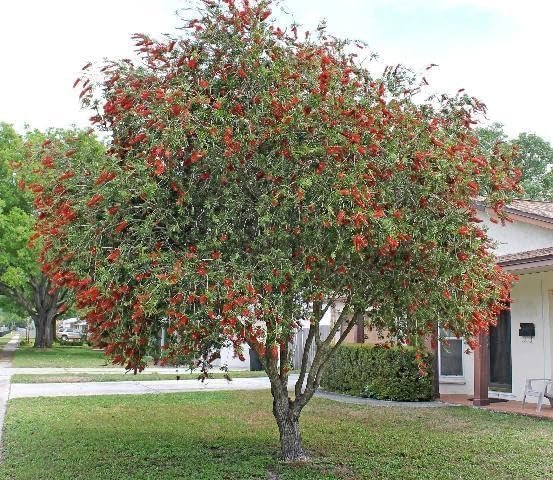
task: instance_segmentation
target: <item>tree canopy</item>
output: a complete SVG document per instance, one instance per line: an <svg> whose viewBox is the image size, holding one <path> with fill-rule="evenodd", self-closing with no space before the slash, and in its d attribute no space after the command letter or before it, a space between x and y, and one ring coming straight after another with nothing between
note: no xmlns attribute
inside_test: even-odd
<svg viewBox="0 0 553 480"><path fill-rule="evenodd" d="M0 122L0 293L3 297L2 302L5 307L28 315L28 311L33 303L28 284L29 278L39 275L40 271L36 258L38 252L30 249L27 244L29 238L32 233L33 223L31 212L32 200L28 192L24 192L17 188L15 177L10 168L10 162L21 162L24 155L23 139L10 125Z"/></svg>
<svg viewBox="0 0 553 480"><path fill-rule="evenodd" d="M197 18L186 20L184 36L155 40L145 35L135 35L140 61L109 61L98 73L86 66L80 83L85 104L97 110L92 123L111 136L110 149L98 158L76 153L72 139L52 139L33 152L41 166L30 187L40 214L35 236L42 238L42 269L59 286L72 288L95 336L107 342L106 352L129 369L142 369L148 340L165 326L168 334L163 362L188 354L207 370L222 345L232 344L239 356L245 343L259 355L271 382L285 459L304 458L297 424L301 410L316 390L324 365L360 317L405 341L434 331L437 319L448 329L472 342L474 334L493 323L507 298L512 278L496 267L485 231L478 226L473 201L482 189L499 218L520 177L508 148L483 149L473 128L483 104L465 94L424 98L424 81L399 65L375 77L357 57L364 45L334 38L322 26L313 34L299 32L296 25L281 29L271 18L270 1L202 1ZM289 343L301 320L309 321L308 346L315 342L318 350L311 365L304 359L293 399L288 397ZM339 299L345 306L327 338L320 337L319 324L326 310Z"/></svg>
<svg viewBox="0 0 553 480"><path fill-rule="evenodd" d="M523 190L522 197L534 200L553 200L553 146L543 138L533 133L523 132L513 139L508 138L501 124L495 123L488 127L478 129L478 134L482 145L488 148L494 148L497 142L502 142L515 147L516 151L516 160L522 173L520 184Z"/></svg>

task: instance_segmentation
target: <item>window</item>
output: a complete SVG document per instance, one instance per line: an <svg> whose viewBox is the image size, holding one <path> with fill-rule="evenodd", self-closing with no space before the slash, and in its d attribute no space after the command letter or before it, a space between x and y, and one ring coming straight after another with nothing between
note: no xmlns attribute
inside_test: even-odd
<svg viewBox="0 0 553 480"><path fill-rule="evenodd" d="M440 376L454 376L463 377L463 340L452 336L450 332L443 330L441 332L445 340L439 344L439 360Z"/></svg>

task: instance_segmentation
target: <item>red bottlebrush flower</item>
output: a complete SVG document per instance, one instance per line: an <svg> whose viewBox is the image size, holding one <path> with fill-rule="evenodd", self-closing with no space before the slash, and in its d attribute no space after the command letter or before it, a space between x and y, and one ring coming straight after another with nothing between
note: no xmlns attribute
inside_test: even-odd
<svg viewBox="0 0 553 480"><path fill-rule="evenodd" d="M276 360L277 359L279 358L279 349L278 345L272 345L270 350L270 354L272 358Z"/></svg>
<svg viewBox="0 0 553 480"><path fill-rule="evenodd" d="M188 60L187 64L188 68L192 69L196 69L198 64L198 62L196 59L192 58Z"/></svg>
<svg viewBox="0 0 553 480"><path fill-rule="evenodd" d="M368 246L368 242L365 236L361 234L357 234L352 237L352 241L355 248L357 252L361 251L362 249L367 247Z"/></svg>
<svg viewBox="0 0 553 480"><path fill-rule="evenodd" d="M154 173L157 176L162 176L166 169L165 163L162 160L158 159L156 159L154 163L154 168L155 166Z"/></svg>
<svg viewBox="0 0 553 480"><path fill-rule="evenodd" d="M129 140L129 145L131 145L132 146L145 140L147 136L145 133L141 133L136 135Z"/></svg>
<svg viewBox="0 0 553 480"><path fill-rule="evenodd" d="M321 162L317 165L316 169L316 173L318 174L322 174L326 167L326 163L322 162Z"/></svg>
<svg viewBox="0 0 553 480"><path fill-rule="evenodd" d="M347 217L346 213L343 210L339 210L336 217L336 221L338 225L343 225L347 223Z"/></svg>
<svg viewBox="0 0 553 480"><path fill-rule="evenodd" d="M208 88L209 84L205 79L201 79L199 82L200 87L206 89L204 88Z"/></svg>
<svg viewBox="0 0 553 480"><path fill-rule="evenodd" d="M266 20L271 14L272 13L270 9L267 10L263 11L262 11L259 16L259 19L262 21Z"/></svg>
<svg viewBox="0 0 553 480"><path fill-rule="evenodd" d="M444 290L443 293L443 297L448 300L451 300L452 297L450 291L448 290Z"/></svg>
<svg viewBox="0 0 553 480"><path fill-rule="evenodd" d="M63 181L64 180L69 179L75 176L75 173L71 171L68 171L59 176L57 180L59 181Z"/></svg>
<svg viewBox="0 0 553 480"><path fill-rule="evenodd" d="M128 222L124 220L115 226L115 231L119 233L125 230L128 226Z"/></svg>
<svg viewBox="0 0 553 480"><path fill-rule="evenodd" d="M182 106L177 104L173 104L171 108L171 111L174 116L178 116L183 110Z"/></svg>
<svg viewBox="0 0 553 480"><path fill-rule="evenodd" d="M103 200L103 196L99 194L95 194L86 204L87 207L92 207L99 203Z"/></svg>
<svg viewBox="0 0 553 480"><path fill-rule="evenodd" d="M120 249L115 249L109 254L107 258L109 262L113 263L114 262L118 259L121 254L121 253Z"/></svg>
<svg viewBox="0 0 553 480"><path fill-rule="evenodd" d="M112 180L116 177L116 173L112 172L103 171L98 177L95 182L95 185L99 185L105 183L106 183Z"/></svg>
<svg viewBox="0 0 553 480"><path fill-rule="evenodd" d="M389 236L386 240L388 247L392 250L394 250L398 248L400 244L400 242L396 239L393 237Z"/></svg>
<svg viewBox="0 0 553 480"><path fill-rule="evenodd" d="M179 293L178 293L169 299L169 302L173 305L181 304L184 298L184 294L181 292Z"/></svg>
<svg viewBox="0 0 553 480"><path fill-rule="evenodd" d="M470 229L468 226L464 225L460 227L459 226L458 233L465 236L470 234Z"/></svg>
<svg viewBox="0 0 553 480"><path fill-rule="evenodd" d="M221 256L221 252L217 250L218 251L213 251L211 254L211 258L214 260L216 260L220 258Z"/></svg>
<svg viewBox="0 0 553 480"><path fill-rule="evenodd" d="M365 214L360 212L358 213L353 214L351 218L354 225L354 226L358 227L365 226L368 224L367 219Z"/></svg>
<svg viewBox="0 0 553 480"><path fill-rule="evenodd" d="M118 206L113 206L108 209L108 214L112 215L116 214L119 210L120 207Z"/></svg>
<svg viewBox="0 0 553 480"><path fill-rule="evenodd" d="M195 164L193 163L197 163L205 154L203 152L195 151L191 154L190 161L190 163Z"/></svg>
<svg viewBox="0 0 553 480"><path fill-rule="evenodd" d="M466 253L462 252L458 252L457 255L456 255L459 260L463 262L467 261L469 257L468 256Z"/></svg>
<svg viewBox="0 0 553 480"><path fill-rule="evenodd" d="M479 189L479 187L478 183L474 181L471 181L467 183L468 186L474 194L478 193Z"/></svg>
<svg viewBox="0 0 553 480"><path fill-rule="evenodd" d="M373 216L375 218L382 218L386 216L386 215L383 209L382 208L378 208L374 211Z"/></svg>
<svg viewBox="0 0 553 480"><path fill-rule="evenodd" d="M371 144L368 149L370 154L370 155L375 156L379 154L380 152L380 147L374 144Z"/></svg>
<svg viewBox="0 0 553 480"><path fill-rule="evenodd" d="M197 267L196 272L197 273L203 276L207 274L207 270L205 266L205 264L201 264Z"/></svg>
<svg viewBox="0 0 553 480"><path fill-rule="evenodd" d="M41 162L43 166L47 167L48 168L54 168L54 161L53 157L49 156L47 156L43 158Z"/></svg>

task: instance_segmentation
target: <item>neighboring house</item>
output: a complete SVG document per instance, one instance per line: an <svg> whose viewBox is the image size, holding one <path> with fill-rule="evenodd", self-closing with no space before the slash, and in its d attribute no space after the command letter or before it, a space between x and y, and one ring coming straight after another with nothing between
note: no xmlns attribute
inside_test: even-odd
<svg viewBox="0 0 553 480"><path fill-rule="evenodd" d="M503 225L492 222L489 211L482 202L477 203L478 216L487 228L489 236L498 243L495 252L498 264L520 278L514 285L511 294L511 310L503 312L496 327L491 327L489 335L480 335L480 344L484 346L471 353L463 340L447 336L447 332L442 332L449 342L438 345L439 390L443 394L462 394L472 397L477 405L487 404L488 397L521 400L527 378L553 378L553 202L516 200L505 209L513 223ZM377 333L361 325L348 334L347 341L359 343L380 343ZM536 401L534 397L527 401Z"/></svg>
<svg viewBox="0 0 553 480"><path fill-rule="evenodd" d="M482 336L480 340L484 347L479 347L476 352L464 353L466 347L461 339L450 339L449 346L439 345L440 393L474 395L475 403L486 403L487 393L492 397L521 400L527 378L551 378L553 374L553 202L517 200L505 209L513 221L504 226L491 222L489 213L482 203L478 204L479 217L488 228L489 236L498 243L496 250L497 263L519 277L511 292L511 310L504 312L498 320L497 326L490 329L489 336Z"/></svg>

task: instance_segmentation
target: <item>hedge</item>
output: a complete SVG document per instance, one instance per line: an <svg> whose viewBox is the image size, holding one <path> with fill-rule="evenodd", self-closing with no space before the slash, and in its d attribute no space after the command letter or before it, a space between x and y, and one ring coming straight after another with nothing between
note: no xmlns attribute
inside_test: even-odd
<svg viewBox="0 0 553 480"><path fill-rule="evenodd" d="M384 400L409 401L417 401L430 400L433 395L433 388L432 353L423 354L422 359L426 365L427 375L421 376L419 372L419 367L415 357L416 353L415 348L403 347L386 348L378 345L373 345L353 344L355 345L341 345L327 365L321 379L321 387L329 391Z"/></svg>

